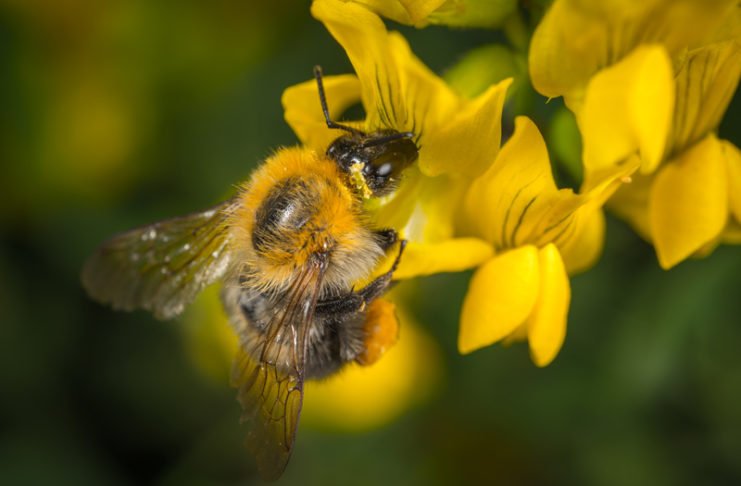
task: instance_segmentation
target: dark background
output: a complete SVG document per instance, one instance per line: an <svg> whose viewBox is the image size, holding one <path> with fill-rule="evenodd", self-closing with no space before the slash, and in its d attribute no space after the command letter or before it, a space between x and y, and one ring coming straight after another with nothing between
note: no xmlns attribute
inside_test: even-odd
<svg viewBox="0 0 741 486"><path fill-rule="evenodd" d="M0 17L0 484L238 484L256 480L252 460L245 454L233 390L203 374L186 352L187 340L179 323L160 323L145 313L116 313L87 300L77 279L83 260L104 238L124 229L206 207L227 196L274 147L295 143L295 137L283 121L280 96L284 88L310 78L314 63L333 74L352 70L339 46L309 13L307 4L286 0L262 2L4 1ZM421 280L409 294L412 313L440 347L444 371L434 394L387 425L353 434L303 423L292 461L282 481L286 484L451 484L455 483L649 485L741 484L741 250L722 246L704 260L689 260L667 273L659 269L652 249L621 222L609 218L607 245L599 265L574 279L567 342L555 362L544 370L531 365L525 345L489 347L464 358L456 353L457 318L468 275L441 275ZM421 31L403 28L414 50L438 73L453 64L469 49L502 38L496 33L432 27ZM740 145L741 110L738 94L719 132ZM531 114L545 132L557 101L548 107L535 96Z"/></svg>

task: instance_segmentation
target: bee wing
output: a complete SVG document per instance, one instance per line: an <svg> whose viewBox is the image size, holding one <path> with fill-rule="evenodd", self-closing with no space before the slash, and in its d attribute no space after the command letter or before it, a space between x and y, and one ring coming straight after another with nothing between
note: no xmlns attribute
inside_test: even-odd
<svg viewBox="0 0 741 486"><path fill-rule="evenodd" d="M83 285L90 296L100 302L110 304L116 309L128 310L143 309L150 311L159 319L169 319L179 314L203 288L223 276L230 264L228 216L237 204L237 199L233 198L208 210L148 225L117 235L101 245L85 263L81 277Z"/></svg>
<svg viewBox="0 0 741 486"><path fill-rule="evenodd" d="M267 480L278 479L284 470L292 452L302 404L307 337L324 273L324 267L317 265L306 265L296 276L278 306L279 309L266 328L263 341L255 345L243 343L232 371L232 385L238 389L238 399L243 409L242 420L251 422L246 441L247 447L255 457L260 475ZM245 350L248 345L252 353Z"/></svg>

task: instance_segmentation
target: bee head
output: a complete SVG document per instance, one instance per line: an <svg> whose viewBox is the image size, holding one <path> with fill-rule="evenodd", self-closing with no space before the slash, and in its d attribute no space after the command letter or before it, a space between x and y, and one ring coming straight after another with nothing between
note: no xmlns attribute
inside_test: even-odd
<svg viewBox="0 0 741 486"><path fill-rule="evenodd" d="M352 178L362 178L360 186L366 192L365 196L383 196L393 191L400 178L402 171L416 160L418 156L418 147L412 139L413 134L408 132L400 132L388 129L368 134L358 131L354 131L338 138L330 145L326 153L328 157L335 161L342 170Z"/></svg>
<svg viewBox="0 0 741 486"><path fill-rule="evenodd" d="M403 170L417 159L419 148L413 140L414 134L410 132L401 132L391 129L380 130L370 133L366 133L351 126L335 122L330 117L323 85L321 67L315 65L314 70L321 108L328 128L342 130L348 133L339 137L329 147L326 153L329 158L335 161L356 187L363 197L380 196L388 194L394 190Z"/></svg>

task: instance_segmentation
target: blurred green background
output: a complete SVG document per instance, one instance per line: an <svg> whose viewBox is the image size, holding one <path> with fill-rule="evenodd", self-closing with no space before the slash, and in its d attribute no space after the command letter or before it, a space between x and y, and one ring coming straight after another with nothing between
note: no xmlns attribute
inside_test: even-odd
<svg viewBox="0 0 741 486"><path fill-rule="evenodd" d="M244 451L234 391L200 371L186 352L187 340L179 323L160 323L145 313L117 313L87 300L77 279L83 260L104 238L127 228L206 207L227 196L274 147L296 143L282 119L280 96L284 88L310 78L313 64L321 64L329 75L352 70L340 48L308 11L308 2L172 1L5 0L0 7L0 417L0 484L242 484L257 481L252 460ZM456 352L457 318L469 275L440 275L415 283L409 309L441 348L443 373L434 395L382 428L352 434L304 423L282 484L513 484L614 485L741 484L741 250L723 246L707 259L687 261L668 273L659 269L652 250L619 221L610 218L605 255L594 269L571 280L573 297L566 343L555 363L543 370L531 365L525 345L491 347L462 358ZM470 49L502 39L496 32L401 28L420 57L439 73L453 65ZM529 112L547 135L560 133L550 122L560 105L530 94L509 105L505 126L516 112ZM736 94L720 133L741 145L741 102ZM554 153L557 162L567 163L569 148Z"/></svg>

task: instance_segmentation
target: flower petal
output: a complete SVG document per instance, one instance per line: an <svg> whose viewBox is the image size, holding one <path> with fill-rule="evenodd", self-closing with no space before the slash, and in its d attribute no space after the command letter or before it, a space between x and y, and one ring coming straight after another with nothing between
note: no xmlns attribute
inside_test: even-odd
<svg viewBox="0 0 741 486"><path fill-rule="evenodd" d="M607 205L612 212L622 219L628 222L639 235L648 242L652 242L651 229L648 210L649 204L649 196L654 179L654 175L642 175L637 173L631 176L631 182L624 184L619 188L608 202Z"/></svg>
<svg viewBox="0 0 741 486"><path fill-rule="evenodd" d="M361 5L335 0L315 0L310 9L315 18L323 22L332 35L344 48L361 82L363 103L366 108L369 126L374 128L382 126L399 128L394 122L406 119L406 114L395 111L403 108L400 74L392 62L397 54L392 51L385 26L378 16Z"/></svg>
<svg viewBox="0 0 741 486"><path fill-rule="evenodd" d="M607 44L608 32L605 19L584 10L568 0L555 0L535 30L530 44L529 59L530 74L534 88L543 95L551 98L566 95L583 88L590 76L601 66L606 65L605 50L601 47Z"/></svg>
<svg viewBox="0 0 741 486"><path fill-rule="evenodd" d="M583 138L583 157L586 170L592 172L612 166L622 161L635 151L639 150L643 163L640 171L645 173L652 172L662 159L671 124L674 102L674 86L671 62L662 46L641 46L622 61L597 73L588 85L583 107L578 119Z"/></svg>
<svg viewBox="0 0 741 486"><path fill-rule="evenodd" d="M455 238L436 243L422 243L408 242L399 266L393 276L395 280L446 272L457 272L476 267L490 259L493 254L493 248L487 242L474 238Z"/></svg>
<svg viewBox="0 0 741 486"><path fill-rule="evenodd" d="M474 100L464 105L454 115L450 116L445 124L437 128L433 136L424 139L420 153L420 168L425 175L434 176L447 172L455 172L471 177L476 177L492 164L498 152L501 138L501 117L507 89L511 83L512 79L506 79L488 89Z"/></svg>
<svg viewBox="0 0 741 486"><path fill-rule="evenodd" d="M719 140L714 135L710 135L665 165L657 175L650 194L649 212L654 242L660 265L665 269L669 269L718 236L722 231L728 217L728 182L726 176L726 164Z"/></svg>
<svg viewBox="0 0 741 486"><path fill-rule="evenodd" d="M420 143L424 146L426 142L424 137L438 125L449 118L458 106L459 99L447 85L414 56L404 38L399 33L388 33L382 21L377 15L361 5L337 0L315 0L312 6L312 14L321 21L345 50L360 80L363 103L366 110L366 129L370 131L386 128L413 132L420 135Z"/></svg>
<svg viewBox="0 0 741 486"><path fill-rule="evenodd" d="M365 6L378 14L395 21L404 24L422 27L426 24L428 15L443 4L447 0L353 0L356 2Z"/></svg>
<svg viewBox="0 0 741 486"><path fill-rule="evenodd" d="M542 367L550 364L557 354L565 340L567 318L570 302L570 285L568 276L558 249L553 244L549 244L540 250L538 254L540 273L540 283L538 300L528 321L528 338L532 358L536 365Z"/></svg>
<svg viewBox="0 0 741 486"><path fill-rule="evenodd" d="M564 244L559 246L559 250L568 274L571 275L585 270L593 266L596 262L601 254L604 243L605 223L604 214L602 210L595 210L593 211L584 211L580 212L578 220L576 223L577 227L574 231L575 237L571 238L565 240Z"/></svg>
<svg viewBox="0 0 741 486"><path fill-rule="evenodd" d="M527 241L526 237L542 211L549 207L558 190L553 180L547 151L543 139L534 123L526 117L518 117L515 122L515 132L503 147L496 160L489 169L472 183L464 202L463 211L463 230L467 233L481 237L493 244L498 249L515 247Z"/></svg>
<svg viewBox="0 0 741 486"><path fill-rule="evenodd" d="M389 59L377 59L378 64L387 63L389 68L399 73L400 83L398 100L401 105L396 107L400 114L394 114L392 109L392 117L384 117L394 119L395 124L384 125L385 121L380 119L381 127L390 126L399 130L409 130L419 135L418 144L424 147L428 142L429 137L435 138L437 128L450 120L460 107L461 99L448 85L413 54L407 42L402 35L396 32L390 32L388 36L389 49L393 56ZM421 152L420 159L424 156Z"/></svg>
<svg viewBox="0 0 741 486"><path fill-rule="evenodd" d="M472 278L462 308L458 345L459 351L464 355L482 347L487 346L507 336L528 318L532 311L538 295L539 287L538 249L534 246L528 245L496 256L478 269Z"/></svg>
<svg viewBox="0 0 741 486"><path fill-rule="evenodd" d="M428 19L431 23L459 27L493 28L502 25L512 12L516 10L517 6L516 0L447 0L444 4L430 14Z"/></svg>
<svg viewBox="0 0 741 486"><path fill-rule="evenodd" d="M432 178L422 176L417 167L410 167L406 172L399 188L389 197L379 200L369 200L366 204L366 209L371 216L373 226L381 228L389 227L398 229L403 237L411 242L422 243L439 242L453 237L455 220L462 199L469 184L463 179L444 176Z"/></svg>
<svg viewBox="0 0 741 486"><path fill-rule="evenodd" d="M288 88L284 92L281 100L284 110L284 117L298 137L302 144L323 152L333 140L342 134L336 130L328 129L320 104L316 81L312 80ZM355 75L342 75L340 76L324 76L323 81L331 119L335 122L347 108L360 101L360 83Z"/></svg>
<svg viewBox="0 0 741 486"><path fill-rule="evenodd" d="M585 236L585 232L593 232L601 227L598 221L596 226L590 223L591 218L598 212L608 198L626 181L630 180L630 176L637 168L640 162L639 158L633 155L622 164L589 175L589 179L585 180L580 194L575 194L570 190L560 190L558 196L552 200L548 206L544 207L540 216L533 224L528 240L541 247L553 242L562 251L572 256L571 246L575 245L579 246L586 242L582 238L592 238L591 243L580 249L586 253L576 256L575 261L568 260L568 269L576 271L583 269L597 258L601 250L602 236L593 234Z"/></svg>
<svg viewBox="0 0 741 486"><path fill-rule="evenodd" d="M364 5L380 15L400 23L415 26L419 28L425 27L429 23L461 27L478 27L489 28L497 26L516 8L516 0L353 0L357 3Z"/></svg>
<svg viewBox="0 0 741 486"><path fill-rule="evenodd" d="M556 0L537 27L530 46L529 62L532 81L535 88L544 95L550 97L565 96L570 107L575 106L591 76L603 67L616 63L641 44L661 43L672 56L701 45L715 33L736 7L736 0L613 0L605 2L577 0Z"/></svg>
<svg viewBox="0 0 741 486"><path fill-rule="evenodd" d="M689 52L683 62L676 76L677 104L675 112L672 136L672 152L679 152L701 139L718 126L738 85L741 74L741 42L734 40L712 44Z"/></svg>
<svg viewBox="0 0 741 486"><path fill-rule="evenodd" d="M736 221L741 225L741 151L735 145L722 139L721 144L727 164L730 200L729 201L730 209Z"/></svg>

